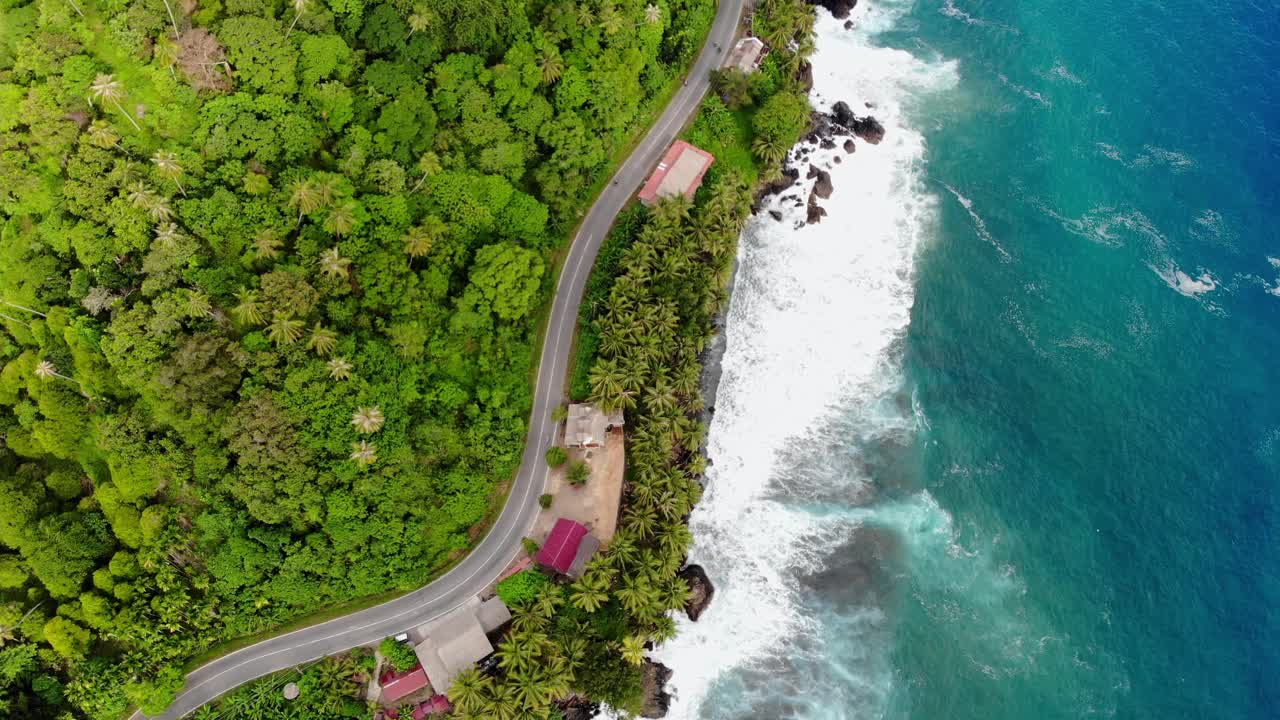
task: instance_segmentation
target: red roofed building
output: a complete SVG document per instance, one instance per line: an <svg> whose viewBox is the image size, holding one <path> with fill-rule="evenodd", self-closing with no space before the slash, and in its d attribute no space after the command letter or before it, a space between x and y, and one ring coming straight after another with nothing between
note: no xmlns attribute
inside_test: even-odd
<svg viewBox="0 0 1280 720"><path fill-rule="evenodd" d="M646 204L651 205L662 199L682 194L688 199L692 199L703 178L706 171L714 161L714 156L682 140L678 140L673 143L639 193L640 200Z"/></svg>
<svg viewBox="0 0 1280 720"><path fill-rule="evenodd" d="M382 700L393 703L427 686L428 682L427 676L422 666L418 665L413 669L404 673L397 673L391 670L385 673L378 679L382 689Z"/></svg>
<svg viewBox="0 0 1280 720"><path fill-rule="evenodd" d="M585 526L566 518L558 519L536 557L537 562L547 568L573 578L580 577L587 562L598 549L600 544L598 539L591 535Z"/></svg>

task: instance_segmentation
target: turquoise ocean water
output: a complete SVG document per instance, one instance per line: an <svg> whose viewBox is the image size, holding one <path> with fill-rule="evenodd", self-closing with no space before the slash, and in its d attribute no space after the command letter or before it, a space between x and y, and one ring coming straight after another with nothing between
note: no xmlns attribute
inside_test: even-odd
<svg viewBox="0 0 1280 720"><path fill-rule="evenodd" d="M711 611L656 654L675 670L675 718L1280 718L1280 513L1280 223L1280 13L1274 5L1236 0L1085 3L961 0L908 3L863 0L850 31L823 14L815 63L815 105L843 100L884 120L890 134L878 148L862 144L839 164L823 154L837 188L822 224L805 228L761 218L745 233L726 334L728 346L709 450L713 464L707 497L694 515L695 555L721 589Z"/></svg>

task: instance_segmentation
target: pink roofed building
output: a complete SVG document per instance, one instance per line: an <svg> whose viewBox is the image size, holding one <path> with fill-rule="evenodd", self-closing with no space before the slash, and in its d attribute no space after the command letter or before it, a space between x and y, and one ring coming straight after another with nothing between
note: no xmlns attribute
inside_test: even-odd
<svg viewBox="0 0 1280 720"><path fill-rule="evenodd" d="M420 664L413 669L403 673L392 671L384 672L378 681L382 688L382 699L387 702L393 703L415 692L424 688L430 683L423 668Z"/></svg>
<svg viewBox="0 0 1280 720"><path fill-rule="evenodd" d="M682 140L677 140L670 147L639 193L640 200L647 205L652 205L664 198L682 195L691 200L701 183L705 173L714 161L713 155Z"/></svg>
<svg viewBox="0 0 1280 720"><path fill-rule="evenodd" d="M559 518L537 554L535 561L549 569L575 579L581 576L587 562L599 548L600 542L581 524L567 518Z"/></svg>

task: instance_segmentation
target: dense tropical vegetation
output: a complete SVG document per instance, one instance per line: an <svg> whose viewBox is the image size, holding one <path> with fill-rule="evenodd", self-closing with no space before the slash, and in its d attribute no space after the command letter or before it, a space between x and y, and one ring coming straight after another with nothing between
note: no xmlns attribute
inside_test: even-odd
<svg viewBox="0 0 1280 720"><path fill-rule="evenodd" d="M448 692L459 718L554 718L556 702L575 693L629 712L639 712L642 700L642 667L647 647L670 639L676 628L670 612L685 607L689 587L677 576L691 539L684 519L699 496L705 460L700 451L705 429L700 422L700 353L714 331L714 317L723 307L738 236L748 216L755 181L779 173L778 158L752 151L756 138L769 137L793 144L807 122L808 106L797 76L800 61L811 49L812 17L802 0L763 0L755 16L756 32L780 42L751 81L752 91L732 104L717 78L717 94L707 99L687 137L718 155L696 204L675 200L650 211L637 208L626 211L615 226L588 283L573 392L576 398L628 409L628 474L624 511L616 537L577 583L549 583L538 570L525 570L498 584L498 594L515 610L512 628L498 648L499 669L491 675L473 669L460 675Z"/></svg>
<svg viewBox="0 0 1280 720"><path fill-rule="evenodd" d="M131 705L158 711L180 686L185 661L219 642L271 629L326 605L419 585L473 543L517 463L528 410L535 320L551 286L550 260L596 184L698 47L715 9L711 0L292 0L0 0L0 590L0 715L117 718Z"/></svg>

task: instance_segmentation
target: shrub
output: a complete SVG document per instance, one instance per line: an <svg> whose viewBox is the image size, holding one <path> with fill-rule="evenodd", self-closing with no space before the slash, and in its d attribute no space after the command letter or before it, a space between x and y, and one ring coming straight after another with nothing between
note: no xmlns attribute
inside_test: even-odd
<svg viewBox="0 0 1280 720"><path fill-rule="evenodd" d="M565 463L568 459L568 454L564 447L557 446L553 446L546 451L545 459L548 465L553 468L559 467Z"/></svg>
<svg viewBox="0 0 1280 720"><path fill-rule="evenodd" d="M549 509L553 502L553 496L550 494L542 494L539 499L539 504L542 509Z"/></svg>
<svg viewBox="0 0 1280 720"><path fill-rule="evenodd" d="M499 582L496 589L499 597L509 606L520 606L532 601L549 581L547 577L539 570L530 568L517 573Z"/></svg>
<svg viewBox="0 0 1280 720"><path fill-rule="evenodd" d="M557 423L563 421L567 418L567 413L568 411L566 406L562 404L553 409L552 414L552 420Z"/></svg>
<svg viewBox="0 0 1280 720"><path fill-rule="evenodd" d="M382 641L378 649L390 666L398 672L404 672L412 669L418 664L418 660L413 650L405 644L388 637Z"/></svg>
<svg viewBox="0 0 1280 720"><path fill-rule="evenodd" d="M528 556L533 557L539 551L540 547L539 543L530 538L526 537L522 539L522 544L525 551Z"/></svg>
<svg viewBox="0 0 1280 720"><path fill-rule="evenodd" d="M577 461L571 464L567 472L566 478L569 483L575 486L580 486L586 483L591 474L590 468L584 461Z"/></svg>

